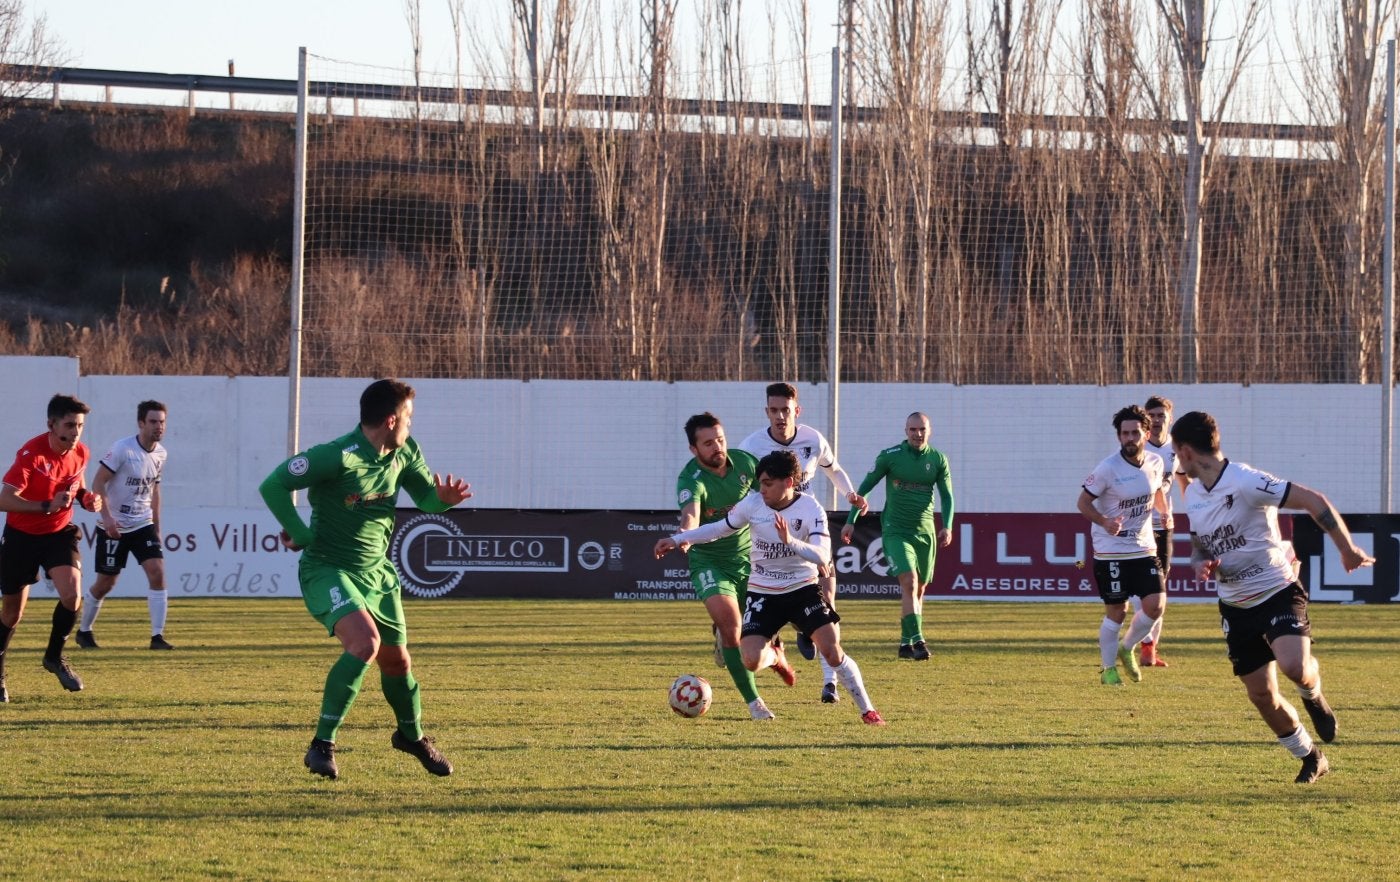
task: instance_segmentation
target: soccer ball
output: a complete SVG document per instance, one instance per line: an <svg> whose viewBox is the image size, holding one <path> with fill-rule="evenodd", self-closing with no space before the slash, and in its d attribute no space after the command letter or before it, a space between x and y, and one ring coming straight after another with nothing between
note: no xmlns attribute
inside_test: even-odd
<svg viewBox="0 0 1400 882"><path fill-rule="evenodd" d="M670 687L669 699L672 709L681 716L692 718L702 716L709 708L712 698L712 691L709 682L702 677L692 674L686 674L677 678Z"/></svg>

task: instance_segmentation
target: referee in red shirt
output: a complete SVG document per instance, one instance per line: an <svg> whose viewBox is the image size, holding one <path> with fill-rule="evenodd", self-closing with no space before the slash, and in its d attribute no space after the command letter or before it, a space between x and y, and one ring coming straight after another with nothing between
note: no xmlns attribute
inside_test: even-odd
<svg viewBox="0 0 1400 882"><path fill-rule="evenodd" d="M60 595L42 665L69 691L80 691L84 685L61 652L74 624L81 601L79 530L71 521L74 504L94 512L101 509L102 498L84 487L84 474L89 458L89 449L79 442L90 407L73 396L55 395L47 406L48 430L22 445L0 486L0 511L6 512L6 523L0 541L0 703L9 702L5 676L5 662L10 640L22 617L30 588L43 568Z"/></svg>

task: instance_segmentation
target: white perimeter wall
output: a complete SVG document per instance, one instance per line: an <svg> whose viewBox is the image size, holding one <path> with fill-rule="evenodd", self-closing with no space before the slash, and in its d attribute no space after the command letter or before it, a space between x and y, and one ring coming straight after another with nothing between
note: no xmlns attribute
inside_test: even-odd
<svg viewBox="0 0 1400 882"><path fill-rule="evenodd" d="M1159 392L1175 400L1177 413L1206 409L1220 420L1225 454L1326 492L1343 513L1379 512L1380 388L1373 386L977 386L862 384L842 386L838 458L858 483L879 450L903 440L903 419L914 409L931 414L934 442L952 461L958 510L973 512L1072 512L1083 476L1117 444L1109 421L1115 409ZM763 383L683 383L409 380L418 391L413 431L434 469L464 476L474 485L473 506L485 508L664 509L672 507L675 476L689 455L681 425L690 414L708 409L722 418L732 444L763 425ZM112 441L135 431L135 405L144 398L158 398L169 405L168 462L163 488L166 508L261 509L256 487L286 455L288 382L277 378L80 376L76 359L0 357L0 456L7 467L20 443L45 429L44 406L54 392L74 393L93 407L84 439L99 458ZM355 426L359 394L368 380L304 380L301 446L327 440ZM826 390L823 386L799 385L804 421L830 435ZM884 496L877 490L871 503L880 508Z"/></svg>

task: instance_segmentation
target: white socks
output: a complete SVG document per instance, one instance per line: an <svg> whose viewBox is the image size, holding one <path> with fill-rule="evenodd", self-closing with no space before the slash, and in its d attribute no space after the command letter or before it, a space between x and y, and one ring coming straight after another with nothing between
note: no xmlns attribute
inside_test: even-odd
<svg viewBox="0 0 1400 882"><path fill-rule="evenodd" d="M848 654L841 664L835 667L834 671L842 684L855 702L862 714L874 709L865 690L862 676L859 667Z"/></svg>
<svg viewBox="0 0 1400 882"><path fill-rule="evenodd" d="M1118 637L1121 625L1106 617L1101 622L1099 634L1099 646L1101 654L1101 668L1108 668L1116 665L1117 653L1119 644Z"/></svg>
<svg viewBox="0 0 1400 882"><path fill-rule="evenodd" d="M90 631L100 611L103 599L94 598L89 589L84 595L79 629L83 631Z"/></svg>
<svg viewBox="0 0 1400 882"><path fill-rule="evenodd" d="M1130 648L1135 646L1145 638L1151 631L1156 620L1151 619L1143 611L1138 611L1134 616L1122 644Z"/></svg>
<svg viewBox="0 0 1400 882"><path fill-rule="evenodd" d="M835 669L831 667L829 663L823 655L819 652L817 656L822 670L824 683L835 683L837 680Z"/></svg>
<svg viewBox="0 0 1400 882"><path fill-rule="evenodd" d="M163 634L166 622L168 606L167 591L150 589L148 593L148 606L151 622L152 636Z"/></svg>
<svg viewBox="0 0 1400 882"><path fill-rule="evenodd" d="M1151 630L1149 634L1143 641L1154 644L1160 640L1164 615L1155 619Z"/></svg>
<svg viewBox="0 0 1400 882"><path fill-rule="evenodd" d="M1291 735L1278 738L1279 743L1296 758L1301 759L1309 755L1314 750L1314 744L1310 736L1304 727L1300 725Z"/></svg>

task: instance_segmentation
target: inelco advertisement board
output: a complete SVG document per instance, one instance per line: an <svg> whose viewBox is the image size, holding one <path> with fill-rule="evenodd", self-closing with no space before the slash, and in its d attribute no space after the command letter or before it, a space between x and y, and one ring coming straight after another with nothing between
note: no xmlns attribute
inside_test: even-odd
<svg viewBox="0 0 1400 882"><path fill-rule="evenodd" d="M640 600L692 600L686 556L674 552L659 560L652 555L656 540L676 530L676 512L457 510L435 515L401 509L390 551L409 597L523 597ZM931 598L1016 600L1097 600L1087 522L1077 514L959 514L951 546L940 549ZM832 516L839 590L842 598L892 598L900 595L896 580L887 573L876 514L862 518L851 545L840 544L838 527L845 520L845 512ZM1174 600L1215 600L1213 583L1196 583L1189 570L1189 539L1184 518L1179 517L1169 589Z"/></svg>

